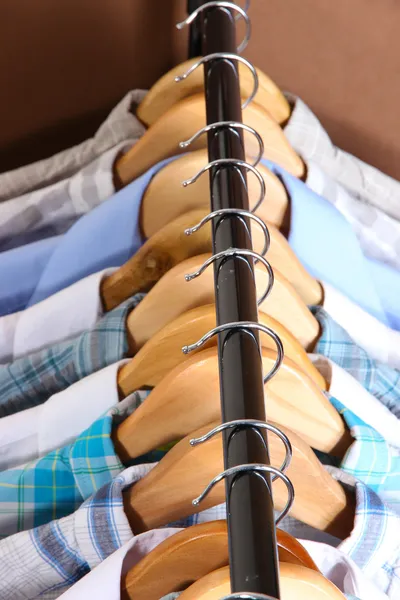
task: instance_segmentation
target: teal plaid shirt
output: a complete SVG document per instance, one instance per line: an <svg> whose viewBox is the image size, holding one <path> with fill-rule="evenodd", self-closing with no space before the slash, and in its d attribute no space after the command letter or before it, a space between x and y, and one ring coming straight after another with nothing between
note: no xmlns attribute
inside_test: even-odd
<svg viewBox="0 0 400 600"><path fill-rule="evenodd" d="M348 409L335 398L328 394L329 400L342 416L349 428L354 441L338 466L344 471L352 475L372 489L391 509L400 514L400 451L392 446L377 432ZM322 453L317 453L322 462L326 462Z"/></svg>
<svg viewBox="0 0 400 600"><path fill-rule="evenodd" d="M124 468L114 449L111 437L112 427L132 413L144 400L149 392L145 391L134 393L115 406L83 432L74 442L43 457L19 467L0 472L0 539L16 533L42 525L70 514L95 492L121 472Z"/></svg>
<svg viewBox="0 0 400 600"><path fill-rule="evenodd" d="M120 360L126 356L128 349L126 330L126 319L128 314L143 298L145 294L137 294L108 313L98 321L94 328L72 339L18 359L8 365L0 366L0 417L12 414L43 403L52 395L61 391L82 378Z"/></svg>
<svg viewBox="0 0 400 600"><path fill-rule="evenodd" d="M322 333L313 352L326 356L352 375L366 389L400 419L400 371L370 358L367 353L356 344L343 328L339 325L320 307L309 307L321 325Z"/></svg>

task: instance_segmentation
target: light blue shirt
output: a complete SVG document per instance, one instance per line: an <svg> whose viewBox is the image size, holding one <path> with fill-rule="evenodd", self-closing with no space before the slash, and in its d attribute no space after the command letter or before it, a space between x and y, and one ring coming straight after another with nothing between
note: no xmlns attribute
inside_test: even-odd
<svg viewBox="0 0 400 600"><path fill-rule="evenodd" d="M143 242L139 228L140 204L151 178L173 158L159 163L146 173L75 223L66 234L31 244L0 254L0 316L17 311L40 301L80 279L104 268L122 265L135 253ZM303 264L314 277L326 281L380 320L394 328L400 329L400 306L396 299L400 298L400 274L385 265L366 259L363 255L354 232L343 216L327 201L313 192L303 183L268 161L262 161L281 178L291 199L291 222L289 243Z"/></svg>
<svg viewBox="0 0 400 600"><path fill-rule="evenodd" d="M292 248L302 263L312 276L330 284L368 312L392 328L400 329L400 303L394 299L400 298L400 274L390 267L367 258L363 254L355 234L350 225L337 209L323 198L309 189L303 182L292 176L272 162L262 160L264 164L280 177L287 190L291 205L291 219L288 240Z"/></svg>

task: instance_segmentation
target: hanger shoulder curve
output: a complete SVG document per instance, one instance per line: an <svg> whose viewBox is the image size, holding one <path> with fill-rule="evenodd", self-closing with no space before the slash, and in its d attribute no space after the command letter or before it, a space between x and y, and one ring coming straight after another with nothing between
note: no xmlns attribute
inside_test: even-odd
<svg viewBox="0 0 400 600"><path fill-rule="evenodd" d="M191 210L203 208L205 213L209 213L209 179L206 175L201 177L197 181L186 188L182 186L182 181L191 177L202 169L209 162L206 148L194 150L177 158L160 169L151 180L143 197L141 208L141 226L146 237L150 237L169 222L182 214ZM288 197L286 189L278 177L263 165L259 164L258 169L264 180L268 201L263 202L256 212L259 217L279 227L282 223L288 206ZM260 189L259 183L251 173L247 178L248 192L250 201L259 197Z"/></svg>
<svg viewBox="0 0 400 600"><path fill-rule="evenodd" d="M113 431L113 442L122 461L127 462L161 446L183 438L190 432L212 421L221 419L217 347L211 347L190 357L169 372L164 378L152 391L144 403ZM266 384L266 413L269 419L289 428L318 450L330 452L349 445L347 431L341 418L318 387L289 359L285 358L278 373ZM264 374L268 372L274 365L276 358L274 351L263 348L262 353Z"/></svg>
<svg viewBox="0 0 400 600"><path fill-rule="evenodd" d="M220 520L191 526L165 540L124 575L121 582L122 600L133 600L137 598L144 600L158 600L169 593L180 590L213 571L229 564L228 539L226 521ZM301 565L319 571L309 554L297 540L287 533L277 529L277 542L280 561Z"/></svg>
<svg viewBox="0 0 400 600"><path fill-rule="evenodd" d="M167 158L183 152L179 145L181 141L187 140L206 125L204 94L198 94L181 100L173 106L152 125L132 148L116 161L116 173L122 184L126 185L148 170L151 166ZM243 110L243 122L257 131L261 136L264 142L264 157L278 163L294 176L301 177L304 173L304 163L290 145L280 127L264 109L255 103L251 104ZM253 136L248 135L246 141L246 154L254 155L258 152L257 143ZM201 137L191 145L191 150L206 147L207 141L206 135Z"/></svg>
<svg viewBox="0 0 400 600"><path fill-rule="evenodd" d="M135 341L137 348L141 348L147 340L157 333L161 328L184 312L198 306L212 304L215 298L213 269L209 268L204 271L201 276L193 279L189 282L185 281L185 275L199 269L210 256L206 254L190 258L177 265L167 272L158 283L154 286L143 300L129 315L127 319L127 326L131 336ZM313 347L319 334L319 324L292 286L279 272L274 270L275 282L271 292L266 300L258 307L279 322L298 339L302 346L307 349ZM255 268L257 289L259 294L266 289L268 282L268 274L260 264L256 264Z"/></svg>
<svg viewBox="0 0 400 600"><path fill-rule="evenodd" d="M133 486L123 492L125 512L133 532L137 533L162 526L224 502L225 498L225 487L223 482L216 484L196 509L191 501L199 496L213 478L223 471L222 438L220 433L205 443L193 446L189 443L191 438L203 436L219 423L214 421L190 434L177 443L147 475ZM295 499L291 509L292 516L318 529L326 531L342 539L348 536L354 525L354 500L337 481L333 479L320 463L310 448L299 436L285 428L292 445L292 461L286 473L291 480L296 491ZM268 440L272 465L280 465L285 457L286 451L281 441L275 435L269 435ZM274 504L277 510L282 510L287 503L287 488L282 482L276 481L273 487Z"/></svg>
<svg viewBox="0 0 400 600"><path fill-rule="evenodd" d="M137 109L137 115L142 122L148 126L152 125L159 118L172 106L184 98L204 91L204 79L203 70L199 68L192 73L190 77L177 84L174 77L185 72L197 62L200 58L193 58L174 67L159 79L151 88ZM259 81L259 89L254 100L268 110L276 122L282 123L290 117L290 106L285 97L273 81L261 71L257 69ZM245 65L238 63L239 71L241 94L244 99L250 95L254 84L253 77Z"/></svg>
<svg viewBox="0 0 400 600"><path fill-rule="evenodd" d="M337 587L322 575L303 566L280 563L279 570L279 576L282 600L345 600L344 596ZM229 567L224 567L205 576L193 584L181 594L180 600L219 600L223 597L229 595L231 591Z"/></svg>
<svg viewBox="0 0 400 600"><path fill-rule="evenodd" d="M130 361L119 370L118 382L122 395L127 395L143 387L153 387L158 384L166 374L179 364L184 362L185 356L182 351L183 346L196 342L207 332L216 326L215 304L197 307L184 313L169 323L147 341L144 345ZM327 390L327 383L312 362L296 338L283 326L273 318L260 311L259 316L259 322L273 331L279 336L283 345L285 356L290 359L302 369L317 385L321 390ZM277 349L275 343L270 336L260 331L260 341L263 348ZM217 336L213 336L202 349L217 345Z"/></svg>

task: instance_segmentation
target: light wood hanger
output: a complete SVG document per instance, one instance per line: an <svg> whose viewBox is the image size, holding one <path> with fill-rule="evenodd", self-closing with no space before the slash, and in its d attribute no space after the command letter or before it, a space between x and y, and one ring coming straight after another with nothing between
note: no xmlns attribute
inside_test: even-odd
<svg viewBox="0 0 400 600"><path fill-rule="evenodd" d="M211 224L207 223L192 235L185 235L185 229L192 227L200 222L207 213L202 210L193 210L178 217L166 225L149 239L145 243L126 263L102 281L101 288L101 296L105 310L111 310L137 292L148 291L170 268L186 259L203 253L212 251L212 243ZM270 238L270 247L267 254L267 258L271 265L286 277L297 291L306 304L319 304L322 299L322 288L318 281L311 277L299 261L282 234L268 223ZM251 222L251 229L254 252L263 252L265 237L258 223Z"/></svg>
<svg viewBox="0 0 400 600"><path fill-rule="evenodd" d="M189 179L203 168L209 162L207 150L204 148L190 152L169 163L157 172L150 182L143 197L141 205L141 224L144 235L148 238L174 219L182 214L191 210L203 208L206 213L210 212L210 201L209 178L206 174L189 186L183 188L182 181ZM266 196L264 201L255 212L261 219L278 227L282 226L288 207L289 201L286 188L278 177L260 163L257 167L264 180L266 188ZM247 179L250 208L254 206L260 195L260 185L254 174L249 173Z"/></svg>
<svg viewBox="0 0 400 600"><path fill-rule="evenodd" d="M122 184L126 185L148 170L152 166L162 160L183 152L179 146L180 142L187 140L206 125L205 106L204 94L198 94L184 99L173 106L152 125L132 148L124 155L116 161L116 175ZM297 177L302 177L306 168L303 162L290 145L281 129L267 111L256 104L252 103L243 110L243 122L258 132L264 142L264 157L273 161L285 168L288 172ZM257 144L253 136L247 135L246 140L247 155L256 155L258 151ZM207 143L207 136L201 136L190 146L190 150L206 147Z"/></svg>
<svg viewBox="0 0 400 600"><path fill-rule="evenodd" d="M320 573L303 566L280 562L279 576L282 600L345 600L344 596L340 590ZM231 590L229 567L224 567L205 576L193 584L181 594L180 600L218 600L230 594Z"/></svg>
<svg viewBox="0 0 400 600"><path fill-rule="evenodd" d="M218 424L214 422L192 433L175 445L147 475L133 486L123 492L124 509L134 534L146 531L189 516L196 512L221 504L225 501L225 487L223 482L216 484L197 508L193 506L192 501L201 494L211 481L215 477L224 470L222 454L222 440L221 435L214 436L205 443L193 446L189 444L190 439L204 435ZM286 428L279 426L291 441L293 452L291 464L285 473L291 480L296 492L291 511L292 516L315 528L326 531L340 539L345 539L350 533L354 525L355 498L330 476L320 463L311 449L300 437ZM268 435L271 463L279 467L285 458L285 450L281 441L274 435ZM273 485L274 507L281 511L287 504L287 490L285 484L276 480Z"/></svg>
<svg viewBox="0 0 400 600"><path fill-rule="evenodd" d="M135 390L145 387L154 387L175 367L185 361L187 357L182 353L182 346L198 341L207 332L216 326L215 304L197 307L184 313L165 326L150 339L145 344L131 360L120 369L118 377L119 386L123 395L127 395ZM310 377L321 390L327 391L327 383L298 341L288 330L277 321L259 310L259 322L273 330L280 338L283 345L285 356L293 361L304 373ZM259 332L262 347L276 350L276 344L266 333ZM201 349L216 346L218 339L214 335Z"/></svg>
<svg viewBox="0 0 400 600"><path fill-rule="evenodd" d="M122 462L127 463L133 459L168 443L181 439L191 431L198 428L211 421L221 419L218 364L218 352L216 346L197 353L170 371L152 391L144 403L113 431L113 441ZM285 357L280 369L265 387L266 413L269 419L291 428L313 447L319 450L342 456L353 441L341 417L314 382L298 368L294 362ZM274 365L277 355L273 350L262 348L264 374L268 373ZM125 386L122 390L124 396L133 391Z"/></svg>
<svg viewBox="0 0 400 600"><path fill-rule="evenodd" d="M181 100L189 96L204 92L204 78L203 69L199 68L191 73L190 77L176 84L175 78L190 69L200 58L194 58L181 63L162 76L151 88L137 109L136 114L145 125L149 126L155 123L168 109ZM259 88L254 101L268 111L276 122L283 123L289 118L291 111L288 101L273 81L264 73L256 68L259 80ZM246 99L252 93L254 82L253 76L245 65L238 63L241 96Z"/></svg>
<svg viewBox="0 0 400 600"><path fill-rule="evenodd" d="M181 590L211 572L229 564L228 540L226 520L219 520L192 526L166 539L155 548L130 570L122 576L121 587L121 600L158 600L169 593ZM291 535L277 528L277 544L280 561L304 566L318 572L318 568L304 547Z"/></svg>
<svg viewBox="0 0 400 600"><path fill-rule="evenodd" d="M198 270L210 255L200 255L186 260L180 263L167 272L150 291L142 301L129 315L127 319L127 327L131 353L136 351L163 327L184 312L195 307L213 303L215 299L213 268L209 267L198 277L189 282L185 281L185 275ZM274 285L268 298L260 305L259 309L277 320L292 333L306 350L311 351L320 333L319 324L290 283L280 274L278 270L274 270ZM259 263L255 264L256 284L259 296L263 293L267 287L269 280L268 274L263 266Z"/></svg>

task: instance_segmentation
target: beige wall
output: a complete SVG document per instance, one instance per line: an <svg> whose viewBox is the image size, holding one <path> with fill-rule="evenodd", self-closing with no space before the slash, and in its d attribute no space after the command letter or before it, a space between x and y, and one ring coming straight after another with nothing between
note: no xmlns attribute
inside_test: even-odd
<svg viewBox="0 0 400 600"><path fill-rule="evenodd" d="M83 139L92 132L112 105L131 87L147 87L172 65L186 56L186 36L174 30L174 22L184 14L186 0L47 0L0 0L0 60L1 86L0 171L49 154ZM318 114L338 144L400 179L400 123L399 114L400 78L400 3L389 0L252 0L251 11L253 35L245 55L267 73L284 89L288 89L302 96Z"/></svg>

